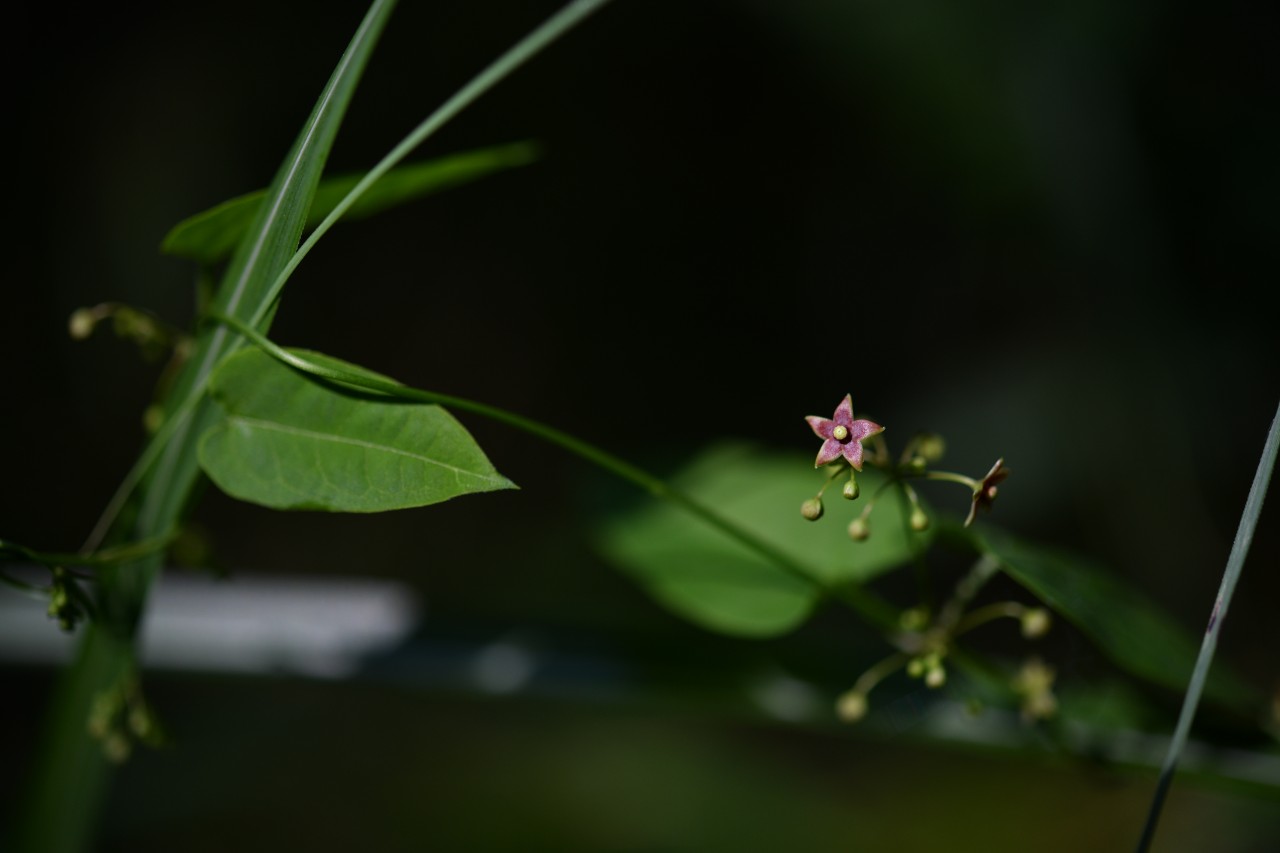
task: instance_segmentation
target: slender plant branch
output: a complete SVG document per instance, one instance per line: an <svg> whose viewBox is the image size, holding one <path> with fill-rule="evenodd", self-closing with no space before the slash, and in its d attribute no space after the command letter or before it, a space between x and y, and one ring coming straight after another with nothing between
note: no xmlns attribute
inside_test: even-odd
<svg viewBox="0 0 1280 853"><path fill-rule="evenodd" d="M655 497L676 505L756 552L792 576L826 594L834 591L818 581L808 569L777 548L731 521L699 501L640 468L602 449L546 424L500 408L468 399L411 387L369 374L349 371L318 363L276 344L249 325L229 315L212 311L206 318L232 328L273 358L291 367L324 380L366 391L372 391L401 399L442 405L480 415L518 429L564 449L635 485ZM886 603L879 602L863 588L851 589L846 585L837 595L871 622L887 627L893 625L893 608Z"/></svg>
<svg viewBox="0 0 1280 853"><path fill-rule="evenodd" d="M0 554L7 552L14 553L26 560L48 566L99 566L112 565L129 561L161 551L171 543L175 533L168 534L104 549L90 553L81 552L75 553L46 552L33 549L11 542L0 540Z"/></svg>
<svg viewBox="0 0 1280 853"><path fill-rule="evenodd" d="M1169 787L1182 752L1205 685L1220 631L1250 546L1280 446L1280 408L1278 408L1269 431L1226 566L1217 597L1207 625L1200 652L1185 695L1179 717L1136 850L1141 853L1149 850Z"/></svg>

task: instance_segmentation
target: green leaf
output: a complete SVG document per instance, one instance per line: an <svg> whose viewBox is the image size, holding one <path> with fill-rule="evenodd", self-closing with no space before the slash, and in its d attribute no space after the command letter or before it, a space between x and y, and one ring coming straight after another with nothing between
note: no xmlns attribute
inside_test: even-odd
<svg viewBox="0 0 1280 853"><path fill-rule="evenodd" d="M1007 574L1084 632L1120 667L1159 684L1179 690L1186 688L1199 646L1190 634L1138 592L1099 567L1061 551L1023 542L997 529L984 525L981 529L966 532L976 547L994 556ZM1253 689L1220 669L1209 678L1208 694L1221 703L1232 706L1246 705L1255 698Z"/></svg>
<svg viewBox="0 0 1280 853"><path fill-rule="evenodd" d="M740 446L715 448L704 454L673 480L673 486L769 543L804 567L815 583L807 584L731 537L670 503L654 503L610 521L601 532L600 545L604 555L639 582L658 602L703 627L733 635L761 637L784 633L804 621L826 588L850 581L864 582L911 560L914 548L926 547L932 532L907 535L899 494L890 490L881 495L872 518L873 534L866 542L853 543L846 534L846 526L885 481L872 469L858 476L863 496L853 503L840 498L838 482L828 492L826 516L817 522L806 521L798 511L802 501L818 492L827 474L813 470L812 456L772 453Z"/></svg>
<svg viewBox="0 0 1280 853"><path fill-rule="evenodd" d="M537 148L532 142L521 142L479 149L397 168L389 172L369 188L344 214L346 221L363 218L440 191L467 183L496 172L528 164L537 158ZM229 200L180 222L165 236L160 250L165 253L211 265L227 258L247 231L265 196L265 190L259 190ZM315 227L356 185L364 174L352 174L327 178L320 183L307 218L307 228Z"/></svg>
<svg viewBox="0 0 1280 853"><path fill-rule="evenodd" d="M428 505L465 494L514 488L514 484L498 473L465 429L443 408L343 390L289 368L258 349L248 349L231 356L214 374L210 392L226 413L225 419L207 431L200 442L200 464L217 485L233 497L277 509L310 509L352 512L375 512ZM339 369L378 376L360 368L320 354L298 351L303 356Z"/></svg>

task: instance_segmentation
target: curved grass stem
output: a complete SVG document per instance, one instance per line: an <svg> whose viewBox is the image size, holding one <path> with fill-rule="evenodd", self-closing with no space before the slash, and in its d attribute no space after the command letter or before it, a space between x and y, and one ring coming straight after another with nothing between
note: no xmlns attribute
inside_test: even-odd
<svg viewBox="0 0 1280 853"><path fill-rule="evenodd" d="M1166 796L1183 750L1202 694L1215 651L1218 637L1251 543L1280 445L1280 406L1273 419L1228 559L1215 603L1211 612L1198 658L1186 691L1179 716L1136 850L1141 853L1149 850Z"/></svg>

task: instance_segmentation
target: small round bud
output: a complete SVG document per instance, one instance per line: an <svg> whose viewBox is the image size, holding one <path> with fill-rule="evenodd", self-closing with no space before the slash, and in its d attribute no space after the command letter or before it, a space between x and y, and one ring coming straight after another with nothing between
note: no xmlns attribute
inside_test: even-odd
<svg viewBox="0 0 1280 853"><path fill-rule="evenodd" d="M938 434L926 434L919 437L916 450L918 454L927 462L935 462L940 460L945 452L945 440Z"/></svg>
<svg viewBox="0 0 1280 853"><path fill-rule="evenodd" d="M921 508L917 506L913 510L910 516L910 525L912 530L918 532L926 530L930 524L930 520L926 513Z"/></svg>
<svg viewBox="0 0 1280 853"><path fill-rule="evenodd" d="M142 421L144 429L148 434L153 434L158 431L164 422L164 409L162 405L158 404L151 404L144 411Z"/></svg>
<svg viewBox="0 0 1280 853"><path fill-rule="evenodd" d="M913 678L920 678L925 672L926 668L925 661L921 658L917 657L910 660L907 665L906 670L908 675Z"/></svg>
<svg viewBox="0 0 1280 853"><path fill-rule="evenodd" d="M925 684L932 689L937 689L941 687L945 684L947 678L945 669L940 664L929 669L925 676Z"/></svg>
<svg viewBox="0 0 1280 853"><path fill-rule="evenodd" d="M917 607L904 610L899 617L899 624L902 629L910 631L922 631L928 624L930 615L928 609L924 607Z"/></svg>
<svg viewBox="0 0 1280 853"><path fill-rule="evenodd" d="M841 720L850 723L858 722L867 714L868 704L866 696L858 690L850 690L841 696L837 701L836 711Z"/></svg>
<svg viewBox="0 0 1280 853"><path fill-rule="evenodd" d="M804 518L811 521L815 521L823 517L824 509L821 499L815 497L802 502L801 513Z"/></svg>
<svg viewBox="0 0 1280 853"><path fill-rule="evenodd" d="M851 477L844 485L842 489L842 497L847 500L855 500L860 494L860 488L855 478Z"/></svg>
<svg viewBox="0 0 1280 853"><path fill-rule="evenodd" d="M1049 631L1052 621L1050 613L1045 608L1032 608L1025 611L1021 617L1021 634L1028 639L1035 639L1043 636Z"/></svg>
<svg viewBox="0 0 1280 853"><path fill-rule="evenodd" d="M116 764L123 764L128 758L132 749L132 745L128 737L120 731L114 731L107 734L102 740L102 749L109 762Z"/></svg>
<svg viewBox="0 0 1280 853"><path fill-rule="evenodd" d="M849 431L847 427L843 425L836 425L832 431L832 437L838 441L845 441L849 436Z"/></svg>
<svg viewBox="0 0 1280 853"><path fill-rule="evenodd" d="M155 722L148 708L144 705L139 704L130 708L127 717L127 722L129 730L140 739L145 741L155 735Z"/></svg>
<svg viewBox="0 0 1280 853"><path fill-rule="evenodd" d="M855 541L864 541L870 536L870 529L868 523L864 517L859 517L852 520L848 527L848 534L851 539Z"/></svg>
<svg viewBox="0 0 1280 853"><path fill-rule="evenodd" d="M93 311L87 308L79 308L71 314L68 323L69 336L75 340L85 340L92 334L96 322Z"/></svg>
<svg viewBox="0 0 1280 853"><path fill-rule="evenodd" d="M87 731L92 737L100 739L105 738L114 727L115 719L120 710L120 698L117 691L103 691L96 695L91 706L87 726Z"/></svg>
<svg viewBox="0 0 1280 853"><path fill-rule="evenodd" d="M924 473L927 467L927 460L923 457L917 455L908 460L904 466L907 472L911 474L920 474Z"/></svg>

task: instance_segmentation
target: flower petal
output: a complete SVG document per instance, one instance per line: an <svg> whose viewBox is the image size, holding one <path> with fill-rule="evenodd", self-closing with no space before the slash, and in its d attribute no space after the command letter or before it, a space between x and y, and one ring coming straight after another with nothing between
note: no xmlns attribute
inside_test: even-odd
<svg viewBox="0 0 1280 853"><path fill-rule="evenodd" d="M855 441L860 441L884 431L883 427L867 419L857 419L848 425L851 438Z"/></svg>
<svg viewBox="0 0 1280 853"><path fill-rule="evenodd" d="M979 501L979 494L975 494L972 499L971 506L963 526L967 528L972 525L972 524L976 518Z"/></svg>
<svg viewBox="0 0 1280 853"><path fill-rule="evenodd" d="M847 443L842 448L844 457L855 470L861 471L863 460L863 448L859 441L854 440Z"/></svg>
<svg viewBox="0 0 1280 853"><path fill-rule="evenodd" d="M832 420L816 416L809 416L805 418L816 435L821 438L830 440L833 436L833 431L835 424Z"/></svg>
<svg viewBox="0 0 1280 853"><path fill-rule="evenodd" d="M833 461L841 456L842 452L848 445L843 445L834 439L828 439L823 444L817 456L815 463L815 469Z"/></svg>
<svg viewBox="0 0 1280 853"><path fill-rule="evenodd" d="M842 401L838 405L833 416L834 423L847 426L851 425L854 419L852 407L851 396L847 393Z"/></svg>

